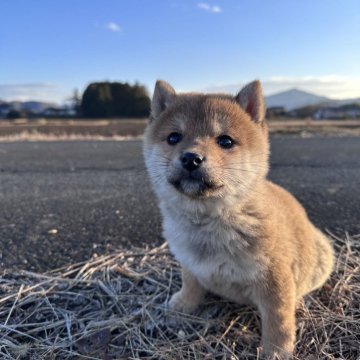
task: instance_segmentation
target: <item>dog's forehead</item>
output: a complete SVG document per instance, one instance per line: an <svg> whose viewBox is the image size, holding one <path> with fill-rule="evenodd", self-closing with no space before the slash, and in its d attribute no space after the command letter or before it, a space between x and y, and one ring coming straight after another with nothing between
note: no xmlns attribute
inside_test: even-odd
<svg viewBox="0 0 360 360"><path fill-rule="evenodd" d="M241 117L245 114L240 107L232 98L224 96L213 96L195 96L184 99L177 104L176 109L177 110L174 114L174 119L178 127L183 131L191 132L195 134L199 134L214 135L222 133L238 125L240 116Z"/></svg>

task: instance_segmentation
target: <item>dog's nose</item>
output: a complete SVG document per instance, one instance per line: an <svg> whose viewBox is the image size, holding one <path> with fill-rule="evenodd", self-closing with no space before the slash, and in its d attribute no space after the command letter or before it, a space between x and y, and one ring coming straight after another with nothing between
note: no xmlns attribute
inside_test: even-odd
<svg viewBox="0 0 360 360"><path fill-rule="evenodd" d="M180 159L183 167L189 171L191 172L192 171L200 167L203 161L204 161L204 157L198 154L190 152L187 152L183 154Z"/></svg>

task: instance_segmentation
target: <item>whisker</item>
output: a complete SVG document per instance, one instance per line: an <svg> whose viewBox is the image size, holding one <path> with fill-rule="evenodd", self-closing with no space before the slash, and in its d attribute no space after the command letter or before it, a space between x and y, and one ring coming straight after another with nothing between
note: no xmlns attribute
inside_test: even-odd
<svg viewBox="0 0 360 360"><path fill-rule="evenodd" d="M249 172L251 173L258 174L258 171L251 170L247 169L237 168L222 168L225 170L233 170L245 172Z"/></svg>
<svg viewBox="0 0 360 360"><path fill-rule="evenodd" d="M265 169L265 170L269 168L265 166L252 166L253 169L249 169L242 167L225 166L211 166L210 169L216 169L220 168L226 170L237 170L250 171L257 172L253 170L260 170Z"/></svg>
<svg viewBox="0 0 360 360"><path fill-rule="evenodd" d="M212 168L216 169L217 168L227 169L225 168L232 169L248 169L246 168L253 169L268 169L268 167L267 165L263 165L251 164L251 166L247 167L248 166L244 166L248 164L225 164L227 165L217 166L209 166L210 170Z"/></svg>
<svg viewBox="0 0 360 360"><path fill-rule="evenodd" d="M254 192L263 196L264 196L265 199L266 197L266 195L262 192L259 191L255 189L249 185L245 183L239 179L235 179L235 183L237 183L243 186L247 192ZM233 180L234 182L234 179Z"/></svg>

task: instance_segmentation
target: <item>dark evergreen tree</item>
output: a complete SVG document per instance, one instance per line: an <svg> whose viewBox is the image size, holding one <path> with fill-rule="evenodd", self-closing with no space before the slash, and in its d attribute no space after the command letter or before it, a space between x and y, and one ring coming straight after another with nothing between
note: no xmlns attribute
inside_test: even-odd
<svg viewBox="0 0 360 360"><path fill-rule="evenodd" d="M149 115L150 107L150 101L145 87L138 84L132 86L127 83L111 82L90 83L82 95L81 108L82 116L91 118L122 117L145 117Z"/></svg>

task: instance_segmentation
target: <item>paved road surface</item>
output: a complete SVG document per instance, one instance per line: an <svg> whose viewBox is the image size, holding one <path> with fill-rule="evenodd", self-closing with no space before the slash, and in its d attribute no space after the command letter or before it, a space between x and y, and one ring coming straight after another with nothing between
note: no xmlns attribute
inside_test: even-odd
<svg viewBox="0 0 360 360"><path fill-rule="evenodd" d="M17 267L41 271L57 267L71 262L85 260L95 253L107 253L122 247L141 246L151 246L162 243L158 208L147 179L142 158L140 141L111 142L89 142L27 142L0 143L0 267L5 268ZM313 221L321 228L342 234L347 230L351 234L360 233L360 138L329 137L305 138L279 136L272 138L272 169L269 178L293 192L304 205ZM51 234L51 229L57 229L57 234Z"/></svg>

